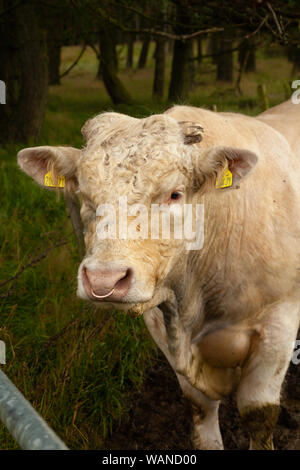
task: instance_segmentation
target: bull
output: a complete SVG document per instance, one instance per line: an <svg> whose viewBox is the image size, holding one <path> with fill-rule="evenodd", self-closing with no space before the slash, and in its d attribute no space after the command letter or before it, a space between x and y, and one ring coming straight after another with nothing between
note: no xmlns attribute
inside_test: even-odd
<svg viewBox="0 0 300 470"><path fill-rule="evenodd" d="M174 370L184 395L191 401L193 413L193 443L196 449L223 449L218 420L218 409L221 400L232 393L236 394L237 406L250 439L250 449L273 449L273 431L277 422L282 384L292 356L300 319L300 153L299 146L300 106L286 102L256 117L251 117L235 113L215 113L208 110L186 106L175 106L163 113L140 119L112 112L103 113L87 121L82 128L85 144L84 148L42 146L23 149L17 154L20 168L41 185L45 186L45 175L51 173L54 182L64 180L65 190L81 193L81 215L85 230L86 253L78 269L78 295L102 308L127 310L129 314L143 315L146 326ZM125 197L128 206L144 207L148 215L153 205L163 206L163 214L173 215L169 237L163 237L160 227L155 237L151 237L147 216L136 224L134 237L129 237L120 230L122 211L119 201ZM202 244L196 248L187 244L185 238L175 237L175 214L182 213L185 206L192 207L192 215L196 214L196 207L203 206ZM114 236L99 236L99 226L104 217L103 208L114 210ZM133 212L128 212L128 218L133 222Z"/></svg>

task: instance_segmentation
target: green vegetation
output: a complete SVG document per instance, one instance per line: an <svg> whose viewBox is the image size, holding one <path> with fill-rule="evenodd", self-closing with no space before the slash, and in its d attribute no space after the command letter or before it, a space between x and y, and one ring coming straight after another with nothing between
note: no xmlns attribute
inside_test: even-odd
<svg viewBox="0 0 300 470"><path fill-rule="evenodd" d="M54 192L42 190L16 168L16 154L21 145L0 150L0 336L7 344L7 363L3 370L71 449L94 449L103 447L103 439L126 413L132 392L142 385L144 373L156 351L141 319L132 319L119 312L104 314L76 298L76 278L79 259L71 225L66 215L64 200ZM38 145L68 144L74 146L83 146L80 129L86 119L101 111L111 109L139 117L162 111L170 104L155 102L151 97L154 58L153 54L154 44L151 44L147 68L140 70L125 70L125 48L118 45L120 77L135 101L135 105L112 105L101 81L95 79L98 65L94 52L88 48L78 65L64 78L60 86L50 87L46 117ZM257 55L257 72L244 75L241 85L243 96L237 95L234 86L215 81L215 68L209 59L204 59L201 65L197 65L196 86L190 96L189 104L211 108L216 105L218 110L233 110L253 114L262 111L262 105L256 97L258 84L265 84L271 106L285 100L291 67L278 46L277 53L270 55L259 49ZM68 67L78 55L79 47L63 47L62 71ZM4 427L0 425L0 448L18 448ZM140 44L136 43L134 60L137 65ZM169 82L170 70L170 58L168 55L166 77ZM9 279L17 275L16 279L4 284ZM22 271L27 264L32 265Z"/></svg>

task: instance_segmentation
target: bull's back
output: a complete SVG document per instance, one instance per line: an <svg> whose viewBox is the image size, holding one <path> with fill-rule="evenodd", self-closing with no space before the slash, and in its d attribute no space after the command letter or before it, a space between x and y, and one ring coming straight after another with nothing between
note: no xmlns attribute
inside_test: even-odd
<svg viewBox="0 0 300 470"><path fill-rule="evenodd" d="M300 158L300 104L295 104L290 100L271 108L257 116L256 119L267 124L276 130L284 136L287 140L291 148L296 155Z"/></svg>

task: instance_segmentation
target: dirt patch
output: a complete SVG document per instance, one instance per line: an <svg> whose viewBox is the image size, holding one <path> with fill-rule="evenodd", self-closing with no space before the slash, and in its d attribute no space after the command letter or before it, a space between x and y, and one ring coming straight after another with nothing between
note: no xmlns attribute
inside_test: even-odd
<svg viewBox="0 0 300 470"><path fill-rule="evenodd" d="M192 450L192 445L190 439L192 418L189 403L184 399L175 375L164 357L160 356L149 371L142 390L133 397L128 419L115 429L113 434L105 443L104 449L111 450ZM300 449L300 366L291 365L284 384L282 395L282 407L274 437L275 448L283 450ZM236 407L235 399L231 397L221 404L220 411L220 425L225 449L247 449L249 444L248 438L241 426L241 420Z"/></svg>

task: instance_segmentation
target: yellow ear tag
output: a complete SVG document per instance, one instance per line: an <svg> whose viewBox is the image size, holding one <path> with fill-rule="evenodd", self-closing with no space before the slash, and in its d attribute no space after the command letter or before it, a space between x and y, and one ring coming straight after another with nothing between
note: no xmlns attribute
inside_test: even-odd
<svg viewBox="0 0 300 470"><path fill-rule="evenodd" d="M232 185L232 174L230 170L228 169L227 169L217 178L215 187L218 189L222 188L231 187Z"/></svg>
<svg viewBox="0 0 300 470"><path fill-rule="evenodd" d="M45 183L44 181L45 186L50 187L61 187L61 188L65 187L65 176L62 176L58 177L58 179L57 184L54 184L53 175L51 171L49 171L49 172L45 174Z"/></svg>

